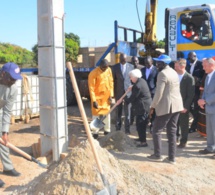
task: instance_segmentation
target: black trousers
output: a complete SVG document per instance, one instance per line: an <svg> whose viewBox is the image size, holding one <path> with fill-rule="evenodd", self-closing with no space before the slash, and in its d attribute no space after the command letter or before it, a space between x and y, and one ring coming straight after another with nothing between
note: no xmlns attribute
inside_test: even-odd
<svg viewBox="0 0 215 195"><path fill-rule="evenodd" d="M137 115L136 118L136 126L138 134L140 141L141 142L146 142L146 130L148 122L148 114L144 114L146 115Z"/></svg>
<svg viewBox="0 0 215 195"><path fill-rule="evenodd" d="M116 130L120 130L122 125L122 117L123 111L124 109L124 113L125 119L124 117L125 132L130 132L130 126L129 111L128 104L125 102L122 103L116 107L116 122L115 124Z"/></svg>
<svg viewBox="0 0 215 195"><path fill-rule="evenodd" d="M181 136L180 143L185 144L187 143L189 131L189 112L185 112L187 113L180 113L180 114L177 126L177 131L176 135L179 137L180 136L180 132L181 132Z"/></svg>
<svg viewBox="0 0 215 195"><path fill-rule="evenodd" d="M179 115L181 113L177 112L176 113L172 113L160 116L156 116L154 121L153 130L153 137L154 149L154 153L155 155L160 157L161 155L161 151L162 147L161 140L162 135L161 134L164 128L166 127L167 131L168 145L169 143L168 151L168 155L170 160L174 160L175 159L176 149L176 136L177 126Z"/></svg>
<svg viewBox="0 0 215 195"><path fill-rule="evenodd" d="M196 130L197 128L198 118L199 108L198 103L199 95L195 95L193 101L191 105L190 111L193 117L193 121L190 127L192 129Z"/></svg>

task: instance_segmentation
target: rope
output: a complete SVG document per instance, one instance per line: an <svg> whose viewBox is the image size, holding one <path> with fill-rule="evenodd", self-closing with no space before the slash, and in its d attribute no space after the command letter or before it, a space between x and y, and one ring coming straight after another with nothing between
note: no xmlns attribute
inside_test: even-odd
<svg viewBox="0 0 215 195"><path fill-rule="evenodd" d="M22 74L22 79L23 77L22 82L23 99L24 97L25 99L25 115L27 118L28 112L29 111L27 111L29 107L28 104L28 95L30 95L30 100L33 105L33 101L34 101L32 93L30 84L28 76L26 74Z"/></svg>
<svg viewBox="0 0 215 195"><path fill-rule="evenodd" d="M23 79L22 80L22 85L24 96L28 96L26 95L30 94L30 98L33 103L33 97L30 84L28 76L26 74L22 74Z"/></svg>

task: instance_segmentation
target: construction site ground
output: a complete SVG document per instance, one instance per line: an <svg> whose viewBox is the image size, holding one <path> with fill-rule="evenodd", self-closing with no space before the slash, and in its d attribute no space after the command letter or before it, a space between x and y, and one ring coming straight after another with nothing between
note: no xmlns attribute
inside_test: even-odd
<svg viewBox="0 0 215 195"><path fill-rule="evenodd" d="M173 194L200 194L202 195L215 194L215 159L212 159L212 155L200 155L197 151L206 147L206 138L200 136L198 132L189 134L189 141L186 148L182 149L177 149L177 153L176 164L174 165L164 162L152 162L147 159L147 156L153 153L153 145L151 133L147 132L148 147L142 148L137 148L134 138L137 138L137 133L135 125L131 125L131 135L123 135L124 142L120 146L117 140L114 144L114 139L109 139L113 142L105 142L105 138L102 131L100 132L99 139L100 145L106 148L117 161L123 163L116 166L125 166L126 168L127 176L131 181L122 185L118 182L122 182L117 176L111 180L116 182L117 186L123 186L142 189L142 193L139 192L138 189L128 190L123 192L123 188L119 194ZM37 192L39 188L44 194L84 194L79 191L69 193L58 187L55 191L49 190L49 193L46 188L50 187L44 183L45 180L41 179L41 175L46 176L47 170L42 168L35 163L27 160L21 157L17 154L11 151L11 156L15 169L21 173L21 177L10 177L2 174L2 166L0 163L0 177L6 184L0 191L0 195L17 194L21 194L20 190L25 190L26 194L42 194ZM38 142L38 138L40 137L40 122L39 118L32 118L28 124L26 124L22 121L18 121L14 124L11 125L9 138L11 143L33 156L31 144ZM84 142L87 138L78 107L79 106L68 107L68 124L69 138L76 137L79 141ZM162 149L163 156L166 157L168 152L168 144L165 131L163 132ZM89 122L91 119L90 100L83 99L84 106ZM92 185L96 182L91 178L88 179L92 182L90 183L86 182L88 175L80 175L79 179L85 181L87 185ZM138 188L134 183L138 183L141 178L145 178L143 182ZM28 184L33 182L36 183L30 188ZM112 132L115 132L114 124L112 124ZM50 176L46 180L57 179ZM55 162L55 168L58 166ZM89 192L85 194L94 194ZM131 169L132 171L127 171Z"/></svg>

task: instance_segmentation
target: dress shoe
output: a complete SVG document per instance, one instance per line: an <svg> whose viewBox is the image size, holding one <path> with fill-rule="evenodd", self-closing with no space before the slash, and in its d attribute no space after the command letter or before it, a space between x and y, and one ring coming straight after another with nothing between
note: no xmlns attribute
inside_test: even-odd
<svg viewBox="0 0 215 195"><path fill-rule="evenodd" d="M137 147L147 147L149 145L146 143L141 143L136 146Z"/></svg>
<svg viewBox="0 0 215 195"><path fill-rule="evenodd" d="M99 134L98 136L98 134L93 134L93 138L96 139L98 139Z"/></svg>
<svg viewBox="0 0 215 195"><path fill-rule="evenodd" d="M105 131L104 130L104 135L106 135L110 132Z"/></svg>
<svg viewBox="0 0 215 195"><path fill-rule="evenodd" d="M186 146L186 144L185 143L181 143L176 147L181 148L185 148Z"/></svg>
<svg viewBox="0 0 215 195"><path fill-rule="evenodd" d="M4 187L5 183L0 179L0 188Z"/></svg>
<svg viewBox="0 0 215 195"><path fill-rule="evenodd" d="M125 131L125 134L130 135L131 134L130 131Z"/></svg>
<svg viewBox="0 0 215 195"><path fill-rule="evenodd" d="M215 152L211 152L206 149L202 150L199 150L199 153L202 154L211 154Z"/></svg>
<svg viewBox="0 0 215 195"><path fill-rule="evenodd" d="M190 133L196 132L196 129L191 129L190 127L189 132Z"/></svg>
<svg viewBox="0 0 215 195"><path fill-rule="evenodd" d="M3 171L4 176L5 175L17 177L21 175L22 174L18 172L14 169L10 170L6 170L8 171L4 170Z"/></svg>
<svg viewBox="0 0 215 195"><path fill-rule="evenodd" d="M164 159L160 156L157 156L154 154L151 155L146 157L151 161L160 162Z"/></svg>
<svg viewBox="0 0 215 195"><path fill-rule="evenodd" d="M162 161L165 162L175 165L173 164L176 164L176 161L172 159L169 159L169 157L167 157Z"/></svg>
<svg viewBox="0 0 215 195"><path fill-rule="evenodd" d="M136 141L140 141L140 139L138 138L133 139Z"/></svg>

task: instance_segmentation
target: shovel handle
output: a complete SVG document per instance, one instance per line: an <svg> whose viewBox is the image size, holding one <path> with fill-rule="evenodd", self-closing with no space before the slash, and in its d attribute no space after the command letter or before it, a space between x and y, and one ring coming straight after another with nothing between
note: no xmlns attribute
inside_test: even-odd
<svg viewBox="0 0 215 195"><path fill-rule="evenodd" d="M100 119L102 122L106 117L106 116L112 112L118 105L115 103L111 108L107 114ZM124 99L124 98L128 93L130 91L126 91L121 98Z"/></svg>
<svg viewBox="0 0 215 195"><path fill-rule="evenodd" d="M109 115L118 105L115 103L113 107L112 107L108 113ZM120 99L122 98L123 100L124 98L130 91L126 91L123 95Z"/></svg>
<svg viewBox="0 0 215 195"><path fill-rule="evenodd" d="M69 70L69 72L73 87L76 97L79 108L82 118L84 125L88 138L90 144L92 149L93 154L95 159L100 173L103 174L103 171L100 160L98 155L93 141L94 141L92 136L91 133L90 129L86 115L83 104L80 94L77 84L76 79L74 74L73 69L71 65L71 62L67 62L67 67Z"/></svg>
<svg viewBox="0 0 215 195"><path fill-rule="evenodd" d="M40 166L44 168L47 168L47 166L41 163L36 159L28 154L22 150L18 148L9 142L8 141L6 146L19 154L25 158L30 161L32 161L36 163ZM0 143L3 145L5 145L5 143L2 139L1 137L0 139Z"/></svg>
<svg viewBox="0 0 215 195"><path fill-rule="evenodd" d="M32 159L32 157L28 154L18 148L9 142L8 141L6 146L19 154L27 159L31 161ZM1 137L0 139L0 143L4 145L5 145L5 143L2 139Z"/></svg>

